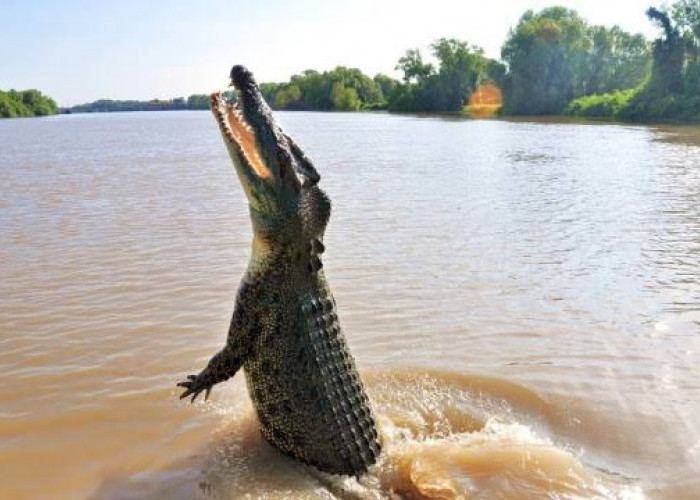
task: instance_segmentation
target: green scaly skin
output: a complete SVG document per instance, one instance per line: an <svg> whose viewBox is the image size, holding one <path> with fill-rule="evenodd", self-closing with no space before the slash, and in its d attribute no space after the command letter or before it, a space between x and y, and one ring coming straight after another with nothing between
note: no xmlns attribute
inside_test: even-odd
<svg viewBox="0 0 700 500"><path fill-rule="evenodd" d="M204 370L178 385L186 389L180 398L191 396L193 401L204 390L206 399L213 386L232 377L243 366L249 391L265 438L280 451L324 472L358 476L376 462L381 447L371 406L339 325L335 302L322 270L323 237L330 214L330 200L318 186L320 177L301 149L277 126L250 72L242 66L234 66L231 72L232 83L239 95L236 104L228 103L221 94L212 94L212 108L238 176L249 202L254 235L251 260L239 288L226 346L212 358Z"/></svg>

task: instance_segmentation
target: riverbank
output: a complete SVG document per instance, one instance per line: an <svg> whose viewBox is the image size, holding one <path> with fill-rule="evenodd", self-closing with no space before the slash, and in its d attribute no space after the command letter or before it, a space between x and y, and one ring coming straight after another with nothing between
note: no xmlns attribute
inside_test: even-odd
<svg viewBox="0 0 700 500"><path fill-rule="evenodd" d="M658 96L652 91L648 89L630 89L606 94L585 96L574 100L567 107L565 111L567 115L584 118L608 121L649 124L700 124L700 96L694 94L674 93Z"/></svg>
<svg viewBox="0 0 700 500"><path fill-rule="evenodd" d="M526 115L509 115L500 113L495 110L489 113L472 113L467 109L461 112L444 111L440 112L415 112L391 111L383 107L353 111L321 110L274 110L283 112L300 113L345 114L384 114L424 118L442 118L460 120L499 120L513 122L564 123L626 125L653 126L692 126L700 124L700 118L694 120L666 119L651 119L627 118L614 114L603 115L599 114L576 114ZM208 111L208 107L173 109L164 108L150 109L119 109L99 111L98 110L74 112L61 108L61 114L90 114L135 113L147 111Z"/></svg>

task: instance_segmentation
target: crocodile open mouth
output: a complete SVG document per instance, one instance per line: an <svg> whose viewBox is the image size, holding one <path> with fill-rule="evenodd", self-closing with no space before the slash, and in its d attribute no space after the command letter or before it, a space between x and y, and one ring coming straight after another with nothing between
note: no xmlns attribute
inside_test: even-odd
<svg viewBox="0 0 700 500"><path fill-rule="evenodd" d="M239 107L237 101L232 101L226 98L223 92L219 91L211 94L211 108L219 121L226 137L238 150L243 158L254 171L259 178L268 179L272 176L270 170L262 159L259 149L258 143L254 129L246 120L244 113Z"/></svg>

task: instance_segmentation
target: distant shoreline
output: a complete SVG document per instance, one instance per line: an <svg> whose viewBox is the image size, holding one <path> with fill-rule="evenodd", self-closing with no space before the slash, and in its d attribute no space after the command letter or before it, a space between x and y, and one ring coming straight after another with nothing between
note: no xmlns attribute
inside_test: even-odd
<svg viewBox="0 0 700 500"><path fill-rule="evenodd" d="M187 110L204 110L209 109L209 95L203 94L193 94L186 98L181 97L164 100L158 99L153 99L148 101L101 99L93 102L81 104L69 107L62 107L60 111L63 114L86 113L114 112L129 111L164 111Z"/></svg>
<svg viewBox="0 0 700 500"><path fill-rule="evenodd" d="M382 109L370 109L355 111L321 110L295 110L284 109L275 111L295 113L305 112L331 114L353 114L378 113L402 116L412 116L420 118L440 118L462 120L495 120L513 122L560 123L577 124L603 124L627 126L634 125L654 127L655 126L700 126L700 121L686 121L669 119L665 120L651 120L647 121L641 120L627 120L611 117L601 117L579 116L563 114L549 115L498 115L491 117L472 117L465 113L455 112L415 112L393 111ZM104 114L119 113L173 111L208 111L209 107L194 109L143 109L75 112L67 108L61 108L60 115Z"/></svg>
<svg viewBox="0 0 700 500"><path fill-rule="evenodd" d="M260 91L272 109L295 111L364 111L385 110L401 113L445 113L499 116L569 116L598 121L643 124L700 124L700 3L677 0L670 7L647 8L646 17L661 30L659 37L650 42L641 35L626 32L618 26L609 27L590 23L574 10L563 7L548 7L539 11L527 10L509 33L502 47L500 59L488 58L482 48L455 38L437 38L430 46L433 61L426 61L418 48L408 49L393 68L403 73L401 80L379 73L372 77L357 68L340 66L324 71L307 69L283 82L261 82ZM144 101L103 99L60 109L61 113L187 110L204 110L209 108L209 94L194 94L187 97ZM19 92L11 90L0 94L0 116L16 117L59 113L51 105L52 100L34 90Z"/></svg>

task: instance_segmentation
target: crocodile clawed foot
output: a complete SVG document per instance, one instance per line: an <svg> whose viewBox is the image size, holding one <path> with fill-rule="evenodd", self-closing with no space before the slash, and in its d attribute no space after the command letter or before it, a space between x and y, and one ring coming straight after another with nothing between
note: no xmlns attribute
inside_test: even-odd
<svg viewBox="0 0 700 500"><path fill-rule="evenodd" d="M199 394L203 391L205 391L204 399L207 401L209 397L213 384L205 380L201 375L187 375L187 381L177 383L177 387L182 387L186 389L180 396L181 400L191 395L191 403L193 403Z"/></svg>

